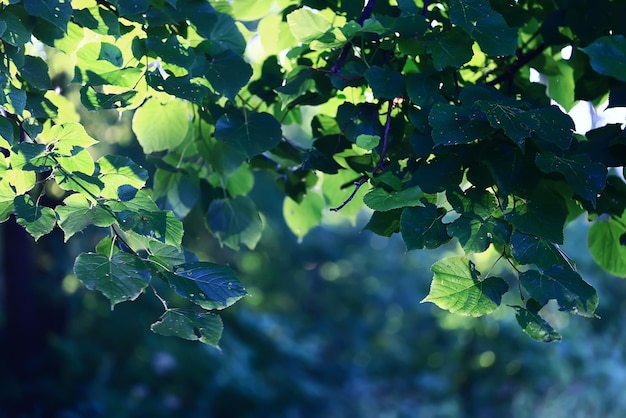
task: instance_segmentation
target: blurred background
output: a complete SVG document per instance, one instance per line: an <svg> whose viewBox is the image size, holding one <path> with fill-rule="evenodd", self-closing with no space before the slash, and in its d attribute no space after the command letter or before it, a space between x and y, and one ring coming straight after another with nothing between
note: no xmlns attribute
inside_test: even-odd
<svg viewBox="0 0 626 418"><path fill-rule="evenodd" d="M254 251L222 249L204 229L203 210L196 208L187 221L185 242L204 259L232 265L251 295L222 313L225 330L218 350L201 344L153 334L148 327L162 314L162 306L150 291L134 302L118 304L112 312L108 300L98 292L89 291L70 273L76 254L92 250L107 231L88 229L65 244L60 230L40 239L37 244L12 220L0 225L0 418L159 417L284 417L288 418L311 417L534 417L626 417L626 366L624 350L626 339L626 283L595 268L587 250L585 218L573 222L566 231L565 251L576 260L580 274L599 291L601 320L575 317L552 310L545 316L563 336L562 343L542 344L527 337L517 325L512 310L504 306L488 317L474 319L451 315L429 303L418 303L427 295L432 275L429 266L439 258L459 251L456 242L436 251L407 252L399 236L383 238L362 230L368 219L367 212L357 216L354 226L336 214L326 214L324 223L299 242L286 226L282 214L282 193L270 173L257 172L252 197L263 214L266 226L262 240ZM102 141L97 152L123 154L154 170L132 139L128 114L121 117L113 111L79 115L88 132ZM514 275L491 253L473 257L482 273L498 274L514 285ZM164 294L169 292L162 283L154 282Z"/></svg>

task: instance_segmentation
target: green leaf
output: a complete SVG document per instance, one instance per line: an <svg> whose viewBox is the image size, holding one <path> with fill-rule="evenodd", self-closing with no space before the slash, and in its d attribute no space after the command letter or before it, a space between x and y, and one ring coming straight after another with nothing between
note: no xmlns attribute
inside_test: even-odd
<svg viewBox="0 0 626 418"><path fill-rule="evenodd" d="M161 206L166 210L171 210L180 219L184 218L189 213L196 203L200 195L200 187L198 178L196 173L192 171L175 171L175 172L159 169L157 169L154 179L154 185L153 198L158 203L162 202Z"/></svg>
<svg viewBox="0 0 626 418"><path fill-rule="evenodd" d="M457 106L444 103L439 103L434 105L430 113L428 120L433 129L432 134L433 139L436 145L444 145L467 144L483 139L492 133L493 129L490 125L484 113L462 106Z"/></svg>
<svg viewBox="0 0 626 418"><path fill-rule="evenodd" d="M287 15L287 20L291 32L296 40L303 43L308 43L319 38L331 28L332 24L316 10L308 8L301 8L292 12Z"/></svg>
<svg viewBox="0 0 626 418"><path fill-rule="evenodd" d="M589 56L591 66L597 73L613 77L623 82L626 82L626 75L624 72L624 67L626 64L626 38L620 34L619 35L605 36L597 38L594 42L584 48L579 48Z"/></svg>
<svg viewBox="0 0 626 418"><path fill-rule="evenodd" d="M149 284L151 276L143 260L128 253L117 252L110 258L105 255L93 253L82 253L76 259L74 266L74 274L90 290L98 290L110 300L112 310L117 303L129 300L135 300Z"/></svg>
<svg viewBox="0 0 626 418"><path fill-rule="evenodd" d="M448 242L450 238L447 233L445 224L443 224L442 219L446 211L428 202L424 207L408 207L403 209L400 221L400 231L408 250L421 249L434 249Z"/></svg>
<svg viewBox="0 0 626 418"><path fill-rule="evenodd" d="M609 217L602 217L592 224L588 232L588 247L591 254L596 263L605 270L610 273L617 276L626 277L626 245L624 245L624 237L626 237L626 212L621 218Z"/></svg>
<svg viewBox="0 0 626 418"><path fill-rule="evenodd" d="M364 228L364 230L369 230L381 236L389 237L394 233L399 231L401 223L400 222L402 209L396 209L384 212L379 212L375 211Z"/></svg>
<svg viewBox="0 0 626 418"><path fill-rule="evenodd" d="M428 52L432 55L434 67L438 72L449 66L456 68L460 67L471 59L473 55L472 46L473 42L463 31L455 27L437 34L430 33L426 38L426 44Z"/></svg>
<svg viewBox="0 0 626 418"><path fill-rule="evenodd" d="M543 270L529 270L524 272L519 275L520 282L532 298L536 300L542 306L552 299L556 300L561 310L577 314L582 316L593 317L598 304L598 296L595 289L584 281L576 271L556 265L549 269Z"/></svg>
<svg viewBox="0 0 626 418"><path fill-rule="evenodd" d="M132 120L132 129L136 136L145 153L149 154L154 152L174 149L184 141L190 126L190 117L187 104L180 100L173 100L165 104L161 104L157 99L148 99L140 108L136 110Z"/></svg>
<svg viewBox="0 0 626 418"><path fill-rule="evenodd" d="M40 17L48 21L66 33L68 23L72 14L72 6L69 1L53 0L24 0L24 6L29 15Z"/></svg>
<svg viewBox="0 0 626 418"><path fill-rule="evenodd" d="M240 56L229 50L227 50L217 55L213 56L206 66L206 70L204 71L204 75L214 89L222 95L232 100L236 97L239 92L248 82L253 74L252 67Z"/></svg>
<svg viewBox="0 0 626 418"><path fill-rule="evenodd" d="M19 47L31 41L31 31L25 27L20 18L14 14L7 12L2 14L2 19L6 25L6 29L2 35L2 39L12 46Z"/></svg>
<svg viewBox="0 0 626 418"><path fill-rule="evenodd" d="M531 113L522 110L516 107L508 106L495 102L479 101L475 103L486 114L490 124L494 128L504 130L505 134L521 147L523 147L523 140L530 137L535 130L539 128L539 122L533 118Z"/></svg>
<svg viewBox="0 0 626 418"><path fill-rule="evenodd" d="M151 330L156 333L166 336L172 336L194 341L199 341L205 344L218 348L218 344L223 330L223 326L221 318L215 314L207 313L199 313L187 310L177 308L175 309L168 309L159 319L159 320L151 325Z"/></svg>
<svg viewBox="0 0 626 418"><path fill-rule="evenodd" d="M550 173L557 172L563 175L573 190L575 194L590 202L595 208L596 198L606 185L607 169L603 164L597 162L593 162L587 155L583 154L571 155L559 157L550 152L545 152L538 155L535 160L538 168L545 173Z"/></svg>
<svg viewBox="0 0 626 418"><path fill-rule="evenodd" d="M324 199L320 194L310 191L303 197L302 202L297 202L286 196L283 205L283 215L286 222L292 232L300 239L301 239L313 228L319 224L322 219L322 212L324 208Z"/></svg>
<svg viewBox="0 0 626 418"><path fill-rule="evenodd" d="M79 194L72 194L63 201L64 206L57 206L55 210L58 217L58 223L64 234L64 241L66 242L75 234L82 231L90 225L94 225L100 227L106 227L112 225L116 221L114 217L100 205L94 205L83 196Z"/></svg>
<svg viewBox="0 0 626 418"><path fill-rule="evenodd" d="M230 267L207 262L195 262L174 266L173 271L161 271L168 283L175 288L177 294L206 309L224 309L230 306L247 294L234 272Z"/></svg>
<svg viewBox="0 0 626 418"><path fill-rule="evenodd" d="M575 126L571 117L563 112L556 106L551 106L531 111L532 117L539 122L539 127L535 132L539 138L549 143L554 144L561 149L567 149L571 143Z"/></svg>
<svg viewBox="0 0 626 418"><path fill-rule="evenodd" d="M39 90L46 90L51 88L51 83L48 71L48 66L42 58L27 55L24 59L24 64L20 70L20 74L24 80L31 86Z"/></svg>
<svg viewBox="0 0 626 418"><path fill-rule="evenodd" d="M510 232L508 224L503 220L489 217L485 220L461 216L447 227L448 233L458 239L463 249L467 253L476 253L485 252L491 243L501 246L507 245Z"/></svg>
<svg viewBox="0 0 626 418"><path fill-rule="evenodd" d="M563 230L568 212L563 200L560 196L553 191L547 188L538 188L527 199L517 201L509 213L505 213L505 219L513 224L519 231L524 233L538 236L559 244L563 244Z"/></svg>
<svg viewBox="0 0 626 418"><path fill-rule="evenodd" d="M145 184L148 178L148 173L145 169L126 157L118 156L103 156L97 162L99 170L99 180L104 184L104 188L100 194L104 197L114 199L118 199L118 190L120 186L129 185L137 189L141 189Z"/></svg>
<svg viewBox="0 0 626 418"><path fill-rule="evenodd" d="M134 99L137 94L137 91L132 90L120 93L99 93L91 85L86 85L81 88L80 92L81 102L87 109L92 111L106 109L122 109L131 106L135 103Z"/></svg>
<svg viewBox="0 0 626 418"><path fill-rule="evenodd" d="M182 222L170 211L156 211L132 208L120 211L116 214L116 218L121 228L126 231L130 230L144 237L153 237L167 244L173 245L179 248L182 242L183 230ZM131 201L126 203L133 203Z"/></svg>
<svg viewBox="0 0 626 418"><path fill-rule="evenodd" d="M378 146L381 138L377 135L360 134L356 138L355 142L358 147L362 149L368 150L372 150Z"/></svg>
<svg viewBox="0 0 626 418"><path fill-rule="evenodd" d="M37 240L42 236L51 232L56 223L56 217L54 212L51 208L40 206L34 202L30 196L26 195L21 195L16 197L15 196L14 205L18 224L22 225L33 238Z"/></svg>
<svg viewBox="0 0 626 418"><path fill-rule="evenodd" d="M234 249L238 250L241 244L246 245L249 249L254 249L261 236L263 225L256 206L252 200L245 196L238 196L232 199L217 199L212 201L208 209L207 219L207 223L209 227L222 244Z"/></svg>
<svg viewBox="0 0 626 418"><path fill-rule="evenodd" d="M512 254L516 261L522 264L534 264L541 268L548 269L556 265L566 268L571 267L571 263L562 250L555 244L547 240L534 235L526 234L514 231L511 236L511 248Z"/></svg>
<svg viewBox="0 0 626 418"><path fill-rule="evenodd" d="M435 263L431 268L434 274L429 293L421 302L431 302L450 312L466 316L478 317L491 313L497 309L501 302L502 295L508 291L508 285L503 279L496 277L489 277L483 280L480 279L480 273L476 270L473 262L465 257L458 256L445 258Z"/></svg>
<svg viewBox="0 0 626 418"><path fill-rule="evenodd" d="M390 69L372 66L365 73L365 77L373 91L374 97L391 100L395 98L404 96L406 83L403 75L396 71Z"/></svg>
<svg viewBox="0 0 626 418"><path fill-rule="evenodd" d="M560 341L562 337L548 322L543 319L535 309L528 309L518 306L512 306L516 312L516 320L524 332L537 341L548 342ZM529 303L532 301L532 298Z"/></svg>
<svg viewBox="0 0 626 418"><path fill-rule="evenodd" d="M450 19L452 23L459 26L465 30L471 37L477 41L481 48L486 54L496 56L513 55L517 47L517 30L508 27L502 15L492 10L488 0L452 0L450 3Z"/></svg>
<svg viewBox="0 0 626 418"><path fill-rule="evenodd" d="M49 136L52 140L56 141L55 148L58 153L62 155L69 156L75 155L76 151L75 147L87 148L99 142L89 135L81 124L72 122L53 126L49 132Z"/></svg>
<svg viewBox="0 0 626 418"><path fill-rule="evenodd" d="M271 115L267 113L259 113L248 111L243 113L233 111L223 115L216 123L215 130L215 137L219 140L233 145L240 152L250 158L273 148L280 143L282 136L281 124Z"/></svg>
<svg viewBox="0 0 626 418"><path fill-rule="evenodd" d="M400 191L388 192L381 188L374 188L364 196L363 201L368 207L376 211L387 211L400 208L408 207L423 206L423 205L420 199L425 195L419 187L413 187Z"/></svg>

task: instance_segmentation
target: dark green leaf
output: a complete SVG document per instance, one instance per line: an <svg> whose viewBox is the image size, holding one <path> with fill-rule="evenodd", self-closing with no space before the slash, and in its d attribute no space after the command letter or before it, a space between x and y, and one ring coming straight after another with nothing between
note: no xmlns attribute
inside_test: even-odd
<svg viewBox="0 0 626 418"><path fill-rule="evenodd" d="M492 127L496 129L503 129L506 135L514 141L518 146L523 147L523 140L530 137L533 131L539 128L539 121L536 120L531 113L526 112L516 107L508 106L496 102L478 101L476 104L486 115Z"/></svg>
<svg viewBox="0 0 626 418"><path fill-rule="evenodd" d="M534 264L541 268L548 269L556 265L566 268L571 266L570 260L566 256L564 252L555 244L547 240L534 235L524 234L514 230L511 236L511 246L512 254L516 261L522 264Z"/></svg>
<svg viewBox="0 0 626 418"><path fill-rule="evenodd" d="M24 59L24 64L20 70L20 74L26 83L39 90L46 90L51 88L51 83L48 71L48 66L42 58L27 55Z"/></svg>
<svg viewBox="0 0 626 418"><path fill-rule="evenodd" d="M232 199L217 199L212 201L209 207L207 217L207 222L210 229L217 237L222 245L226 245L234 249L239 249L241 243L253 250L261 236L263 227L262 222L255 204L251 199L245 196L238 196Z"/></svg>
<svg viewBox="0 0 626 418"><path fill-rule="evenodd" d="M605 166L600 163L591 161L589 157L583 154L571 155L559 157L550 152L545 152L540 154L536 158L536 163L538 168L545 173L557 172L563 175L573 190L575 194L590 202L595 208L596 198L605 187L607 175L607 170Z"/></svg>
<svg viewBox="0 0 626 418"><path fill-rule="evenodd" d="M539 128L535 131L538 137L542 140L555 145L562 149L567 149L570 145L573 135L574 127L574 123L570 116L564 113L556 106L551 106L531 111L532 117L539 122Z"/></svg>
<svg viewBox="0 0 626 418"><path fill-rule="evenodd" d="M158 169L157 170L154 178L153 197L157 203L161 203L164 210L172 210L177 217L181 219L185 217L191 210L197 201L200 194L199 182L195 172L188 172L178 171L174 172Z"/></svg>
<svg viewBox="0 0 626 418"><path fill-rule="evenodd" d="M135 300L149 284L151 276L143 260L133 255L122 252L117 252L110 258L105 255L93 253L83 253L78 256L74 265L74 274L90 290L97 290L104 294L110 301L112 309L118 303L128 300Z"/></svg>
<svg viewBox="0 0 626 418"><path fill-rule="evenodd" d="M501 219L489 218L484 220L462 216L446 227L450 235L458 239L463 249L467 253L479 253L485 251L491 243L501 246L507 245L510 233L510 229L507 223Z"/></svg>
<svg viewBox="0 0 626 418"><path fill-rule="evenodd" d="M542 306L552 299L556 300L561 310L577 314L583 316L593 317L598 304L598 296L595 289L584 281L576 271L556 265L546 270L529 270L520 274L519 278L522 285L528 292L530 296L538 302Z"/></svg>
<svg viewBox="0 0 626 418"><path fill-rule="evenodd" d="M518 306L512 306L516 312L516 320L524 332L537 341L548 342L560 341L562 338L560 334L546 321L541 317L537 311L528 309Z"/></svg>
<svg viewBox="0 0 626 418"><path fill-rule="evenodd" d="M87 109L92 111L106 109L121 109L130 106L134 103L133 98L135 98L137 91L132 90L121 93L113 93L109 94L105 93L98 93L92 86L86 85L81 88L80 91L81 102Z"/></svg>
<svg viewBox="0 0 626 418"><path fill-rule="evenodd" d="M397 209L384 212L380 212L374 211L369 221L364 228L365 230L369 230L381 236L389 237L394 233L399 232L401 223L400 222L402 209Z"/></svg>
<svg viewBox="0 0 626 418"><path fill-rule="evenodd" d="M282 130L279 122L271 115L267 113L259 113L248 111L244 113L234 111L223 115L216 123L215 130L215 137L219 140L234 145L243 155L244 153L248 159L271 149L280 143L282 136Z"/></svg>
<svg viewBox="0 0 626 418"><path fill-rule="evenodd" d="M480 273L476 270L473 262L467 258L458 256L445 258L435 263L431 268L434 274L429 293L421 302L431 302L452 313L468 316L477 317L492 313L498 308L501 302L502 295L508 291L508 285L503 279L496 277L490 277L480 280Z"/></svg>
<svg viewBox="0 0 626 418"><path fill-rule="evenodd" d="M481 140L491 134L494 130L490 125L484 113L467 107L439 103L433 106L429 116L429 122L433 129L432 133L433 139L436 145L445 145L466 144Z"/></svg>
<svg viewBox="0 0 626 418"><path fill-rule="evenodd" d="M230 306L247 294L245 290L230 267L207 262L197 262L193 263L188 263L175 266L172 271L162 271L162 273L170 285L175 288L176 292L183 297L193 302L206 309L223 309Z"/></svg>
<svg viewBox="0 0 626 418"><path fill-rule="evenodd" d="M242 88L247 84L251 77L253 72L251 67L240 55L228 50L212 57L203 67L203 76L210 82L212 87L220 94L230 99L234 99Z"/></svg>
<svg viewBox="0 0 626 418"><path fill-rule="evenodd" d="M168 309L159 319L159 320L151 325L151 330L156 333L166 336L173 336L193 341L199 341L205 344L218 348L218 344L223 330L223 325L220 317L214 314L208 313L199 313L187 310L175 308L177 309Z"/></svg>
<svg viewBox="0 0 626 418"><path fill-rule="evenodd" d="M22 225L35 240L37 240L42 236L47 234L52 231L56 223L56 217L54 211L50 208L38 205L27 195L22 195L15 197L14 204L18 224Z"/></svg>
<svg viewBox="0 0 626 418"><path fill-rule="evenodd" d="M623 70L626 63L626 38L620 34L619 35L605 36L598 38L592 43L586 47L580 49L589 56L591 66L597 73L613 77L621 81L626 82L626 75Z"/></svg>
<svg viewBox="0 0 626 418"><path fill-rule="evenodd" d="M403 75L394 70L373 66L365 72L365 77L373 91L374 97L391 100L395 98L404 96L405 90L405 79Z"/></svg>
<svg viewBox="0 0 626 418"><path fill-rule="evenodd" d="M448 242L450 238L447 233L445 224L443 224L442 219L446 211L432 204L428 203L423 207L408 207L403 209L400 222L401 222L400 231L408 250L421 249L434 249Z"/></svg>
<svg viewBox="0 0 626 418"><path fill-rule="evenodd" d="M426 44L428 52L432 55L435 68L440 71L449 66L456 68L460 67L471 59L473 54L472 49L472 40L460 29L454 27L438 34L428 34L426 38Z"/></svg>
<svg viewBox="0 0 626 418"><path fill-rule="evenodd" d="M24 0L24 6L26 10L30 15L40 17L55 25L64 32L66 32L68 23L72 14L72 6L69 1L53 0Z"/></svg>

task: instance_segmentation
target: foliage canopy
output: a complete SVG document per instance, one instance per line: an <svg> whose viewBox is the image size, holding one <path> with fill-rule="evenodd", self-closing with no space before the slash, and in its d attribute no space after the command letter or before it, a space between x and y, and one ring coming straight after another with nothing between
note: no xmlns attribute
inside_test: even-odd
<svg viewBox="0 0 626 418"><path fill-rule="evenodd" d="M348 2L327 0L223 1L179 0L79 0L74 1L4 0L1 4L0 123L0 221L13 215L36 240L59 226L67 239L91 225L110 228L110 236L76 259L74 273L88 288L100 291L114 304L137 298L150 285L166 310L151 330L217 346L223 325L215 312L228 307L247 294L231 268L198 259L183 242L191 209L201 207L206 228L226 247L253 249L263 233L263 218L249 194L257 171L270 171L284 192L284 217L299 238L319 223L326 208L352 219L364 204L373 211L366 228L385 237L399 232L408 249L434 249L456 238L466 255L439 260L432 267L434 277L427 300L460 315L481 316L496 310L506 292L518 293L519 304L512 306L522 329L535 339L552 342L561 338L539 312L552 299L564 311L592 318L599 302L596 291L577 273L574 262L560 249L566 224L585 212L592 222L587 245L598 264L614 275L626 276L626 186L622 172L626 154L626 134L619 124L596 127L585 135L574 133L574 122L565 112L581 99L614 107L626 105L624 4L609 0L452 0L431 2L419 0ZM93 157L87 149L98 142L86 132L71 101L62 94L69 84L46 59L53 52L62 54L73 70L73 83L80 85L80 103L87 109L132 112L132 130L154 170L153 174L124 155ZM517 284L479 272L469 256L492 248L517 271ZM160 278L197 309L172 308L151 283ZM531 80L531 67L543 75L548 87ZM62 203L45 206L43 195L61 196Z"/></svg>

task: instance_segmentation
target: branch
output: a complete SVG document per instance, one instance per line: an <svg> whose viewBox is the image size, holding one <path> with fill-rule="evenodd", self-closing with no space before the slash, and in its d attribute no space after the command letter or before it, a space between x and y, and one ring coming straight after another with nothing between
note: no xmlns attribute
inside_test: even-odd
<svg viewBox="0 0 626 418"><path fill-rule="evenodd" d="M368 176L363 176L358 180L354 182L355 188L351 194L340 206L333 208L329 209L332 211L336 212L344 208L347 204L351 202L363 184L365 184L369 178Z"/></svg>

